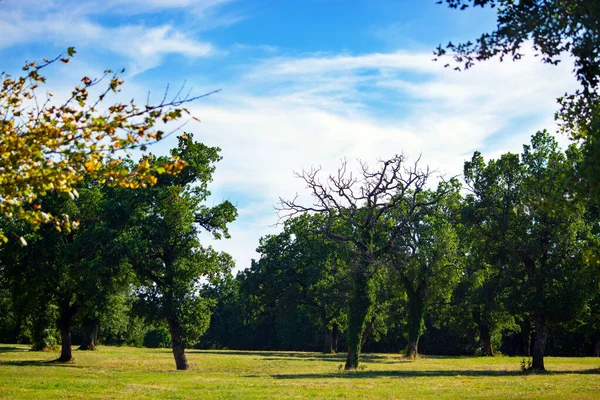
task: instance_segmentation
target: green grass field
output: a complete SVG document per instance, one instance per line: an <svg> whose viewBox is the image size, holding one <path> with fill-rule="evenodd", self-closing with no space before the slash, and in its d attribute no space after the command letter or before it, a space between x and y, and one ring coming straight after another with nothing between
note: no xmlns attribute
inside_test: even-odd
<svg viewBox="0 0 600 400"><path fill-rule="evenodd" d="M459 399L470 398L589 399L600 398L600 360L596 358L548 358L546 362L547 374L523 374L520 370L521 358L511 357L484 358L468 357L424 357L415 361L409 361L398 355L371 354L363 356L360 370L353 372L340 371L344 355L324 355L317 353L279 352L187 351L191 367L190 371L175 371L173 357L169 349L144 349L121 347L101 347L95 352L74 351L74 363L60 364L52 362L58 354L50 352L30 352L25 345L0 345L0 399L71 398L123 398L138 399L171 398L243 399L350 398L371 399L412 398Z"/></svg>

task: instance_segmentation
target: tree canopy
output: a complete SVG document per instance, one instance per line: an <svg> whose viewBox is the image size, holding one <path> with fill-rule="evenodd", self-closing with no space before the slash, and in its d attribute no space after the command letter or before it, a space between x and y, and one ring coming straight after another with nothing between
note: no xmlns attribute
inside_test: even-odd
<svg viewBox="0 0 600 400"><path fill-rule="evenodd" d="M3 160L0 169L0 212L6 217L26 220L34 226L49 222L58 230L70 231L78 222L67 216L55 214L43 208L38 199L53 191L72 198L78 197L77 185L87 176L103 184L133 189L154 185L157 181L157 176L163 173L176 174L182 170L184 163L178 157L155 159L146 154L133 168L124 164L124 159L130 158L133 149L146 153L148 146L161 140L178 129L165 130L188 112L182 105L198 98L176 93L172 99L167 99L168 91L158 104L138 104L133 100L127 103L108 103L110 95L119 92L124 83L119 74L108 70L99 78L83 77L65 100L56 100L51 92L40 93L47 79L42 75L45 69L57 63L68 63L76 51L69 47L67 55L40 62L27 62L23 68L24 75L15 78L3 72L0 76L0 154ZM0 239L6 242L9 238L0 228ZM26 246L26 241L21 236L20 243Z"/></svg>

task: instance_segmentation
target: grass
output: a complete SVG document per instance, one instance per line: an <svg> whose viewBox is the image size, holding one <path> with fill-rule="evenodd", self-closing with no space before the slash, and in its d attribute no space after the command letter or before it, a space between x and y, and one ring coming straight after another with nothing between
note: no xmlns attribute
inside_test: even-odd
<svg viewBox="0 0 600 400"><path fill-rule="evenodd" d="M115 398L152 399L156 398L249 399L345 398L354 399L432 398L440 399L489 398L566 399L600 399L600 360L596 358L546 358L546 368L550 371L542 374L523 374L520 370L521 358L513 357L479 358L475 357L422 357L414 362L397 355L370 354L363 356L361 370L353 372L340 371L345 355L324 355L317 353L283 352L188 351L190 371L175 371L173 356L169 349L144 349L121 347L101 347L95 352L74 351L75 362L65 364L53 363L58 353L30 352L25 345L0 345L0 399L93 398L106 399Z"/></svg>

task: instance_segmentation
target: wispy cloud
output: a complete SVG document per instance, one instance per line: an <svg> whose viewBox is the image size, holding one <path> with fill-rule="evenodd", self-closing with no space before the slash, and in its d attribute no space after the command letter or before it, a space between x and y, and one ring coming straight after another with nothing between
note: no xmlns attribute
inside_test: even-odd
<svg viewBox="0 0 600 400"><path fill-rule="evenodd" d="M186 0L164 1L160 0L142 1L132 1L110 0L102 3L78 2L67 1L58 5L50 1L24 0L20 2L8 2L6 7L0 9L0 49L13 46L52 41L56 46L65 48L74 45L80 49L88 49L94 52L102 51L115 54L127 60L128 70L134 74L158 66L168 54L177 54L192 58L206 57L219 52L211 43L199 39L194 30L180 25L166 24L152 25L140 19L129 19L127 23L118 25L111 25L96 17L100 15L115 13L125 13L133 15L141 15L167 9L185 10L194 13L197 18L214 16L219 7L232 1L230 0Z"/></svg>
<svg viewBox="0 0 600 400"><path fill-rule="evenodd" d="M506 151L517 151L537 129L553 128L552 115L556 108L556 97L576 86L568 65L556 67L541 64L537 59L527 58L517 63L490 62L460 73L443 68L443 64L432 62L430 54L398 52L388 54L313 56L283 59L275 57L254 66L230 85L236 90L228 90L209 101L217 103L210 106L199 104L191 107L204 123L192 129L208 144L221 146L224 158L217 169L214 183L216 200L229 193L240 199L254 198L255 217L248 225L248 216L242 216L244 242L214 243L219 248L234 249L241 268L248 266L259 237L273 230L270 226L278 220L273 209L279 197L292 198L298 193L304 201L310 201L301 181L293 177L293 171L322 165L324 175L335 170L341 159L374 161L404 152L412 161L421 155L423 164L449 176L460 174L465 160L477 149L491 157ZM385 117L381 116L380 107L386 108Z"/></svg>
<svg viewBox="0 0 600 400"><path fill-rule="evenodd" d="M238 268L248 267L259 237L274 230L270 226L277 221L273 208L279 197L290 198L299 192L308 201L303 183L293 177L293 172L320 165L324 174L335 171L342 157L352 161L358 158L371 162L403 152L413 160L422 155L422 163L449 175L460 174L463 162L477 149L492 157L509 150L516 151L537 129L552 128L557 97L576 86L567 61L556 67L543 64L529 56L517 63L488 62L460 73L444 68L442 63L433 62L431 52L401 50L387 53L289 53L283 58L280 48L242 43L237 39L225 48L237 54L236 64L227 67L232 76L223 78L216 86L225 90L190 106L190 110L204 122L186 126L199 140L222 148L223 161L217 166L211 201L217 202L227 197L240 206L240 219L232 229L233 240L215 243L215 247L230 251L238 260ZM34 42L51 43L63 48L74 44L83 55L86 49L119 57L134 73L158 66L172 53L193 59L219 54L224 51L205 39L200 29L232 22L244 16L225 13L229 0L107 0L103 2L57 2L37 0L5 0L0 11L0 49ZM189 12L204 28L188 28L186 18L159 22L151 15L176 13L185 14ZM147 90L161 93L165 86L137 88L133 79L133 91L121 94L144 99ZM152 152L165 152L173 142L171 138ZM206 86L192 77L188 83L194 87ZM254 51L252 58L244 56L244 51ZM113 15L118 22L106 17Z"/></svg>

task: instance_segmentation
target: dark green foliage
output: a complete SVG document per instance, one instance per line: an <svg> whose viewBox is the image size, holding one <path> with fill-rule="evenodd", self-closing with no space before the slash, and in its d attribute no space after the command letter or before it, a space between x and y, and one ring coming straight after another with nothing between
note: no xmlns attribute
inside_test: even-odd
<svg viewBox="0 0 600 400"><path fill-rule="evenodd" d="M407 356L414 359L418 353L418 342L425 330L425 317L430 308L438 307L450 301L453 289L462 273L462 264L457 233L457 228L460 206L459 183L455 179L450 182L441 182L437 191L425 190L409 195L414 197L419 203L428 205L417 210L405 223L405 234L397 243L389 259L393 272L397 274L407 298L406 308L407 322L406 336L408 340ZM393 211L390 218L394 218Z"/></svg>
<svg viewBox="0 0 600 400"><path fill-rule="evenodd" d="M145 333L143 343L144 347L155 348L167 348L171 346L171 342L170 333L168 329L163 327L152 329Z"/></svg>
<svg viewBox="0 0 600 400"><path fill-rule="evenodd" d="M448 43L444 48L440 45L435 52L437 56L442 56L448 52L452 54L458 69L472 67L476 62L488 60L495 56L511 58L516 61L524 56L524 45L532 43L537 56L545 63L558 64L567 52L575 61L574 73L581 86L581 90L560 99L563 108L557 115L561 120L563 128L570 132L573 137L581 137L581 129L589 128L596 124L595 130L597 134L598 100L598 90L600 78L600 3L596 0L538 0L524 1L502 0L441 0L437 3L447 3L449 7L463 10L471 6L489 7L497 9L497 26L491 33L484 33L473 42L469 41L458 44Z"/></svg>
<svg viewBox="0 0 600 400"><path fill-rule="evenodd" d="M521 166L518 155L509 153L503 155L497 160L490 160L486 165L480 153L476 152L470 161L465 163L464 172L465 181L471 192L467 197L462 212L463 229L461 237L468 255L465 259L466 266L461 285L461 292L456 293L463 311L462 320L477 330L481 344L481 352L485 355L494 355L492 339L504 329L516 329L514 317L509 308L508 299L511 295L512 285L506 274L507 268L518 261L516 253L510 250L518 234L515 210L520 203Z"/></svg>
<svg viewBox="0 0 600 400"><path fill-rule="evenodd" d="M117 226L111 226L111 210L106 188L102 188L94 182L85 182L79 189L79 199L50 195L38 201L44 202L44 209L56 215L68 215L79 222L79 226L68 233L48 224L33 233L29 227L21 226L16 222L8 226L9 231L18 232L27 239L28 245L24 248L19 248L11 242L0 249L5 280L15 296L14 301L21 318L28 320L28 329L33 348L39 349L55 345L54 340L56 326L61 332L62 351L61 360L67 361L71 359L71 343L70 330L77 317L96 315L103 308L111 294L125 283L127 266L119 255L107 249L115 247L119 240L120 231Z"/></svg>
<svg viewBox="0 0 600 400"><path fill-rule="evenodd" d="M0 280L0 343L16 343L19 331L19 327L14 310L14 306L12 302L10 291L2 285Z"/></svg>
<svg viewBox="0 0 600 400"><path fill-rule="evenodd" d="M212 280L229 271L233 264L230 256L201 245L198 238L200 228L211 232L215 238L229 237L227 224L235 219L237 212L234 206L227 201L217 206L210 208L202 204L210 194L207 188L215 169L214 165L219 159L218 150L193 141L192 135L188 134L180 136L178 146L171 154L187 163L179 175L162 175L155 186L142 191L120 191L124 204L130 204L130 216L123 248L136 274L138 282L135 294L138 299L135 309L138 314L144 316L147 322L166 322L169 328L174 355L178 370L188 368L184 351L185 347L193 346L208 327L210 320L210 308L214 303L200 295L201 278Z"/></svg>
<svg viewBox="0 0 600 400"><path fill-rule="evenodd" d="M345 324L347 291L347 256L343 248L327 240L315 231L322 217L305 215L286 221L281 234L263 237L257 250L261 255L259 261L253 261L251 267L239 273L236 279L227 276L215 285L208 285L204 292L218 302L209 332L202 339L203 345L211 346L234 348L316 350L335 352L337 339Z"/></svg>
<svg viewBox="0 0 600 400"><path fill-rule="evenodd" d="M368 326L372 325L376 318L373 314L375 298L375 284L373 280L384 259L389 255L397 241L406 235L406 223L419 210L428 205L430 200L424 202L411 194L422 191L429 177L429 170L420 170L417 164L408 165L406 158L401 154L390 159L379 161L376 168L370 168L364 161L359 168L359 178L355 178L347 168L346 162L339 168L337 174L329 176L325 184L318 179L318 169L303 172L300 176L306 183L314 199L313 206L304 206L293 201L282 201L281 212L286 216L307 213L317 213L323 215L324 222L320 230L329 240L346 245L352 255L350 265L350 276L352 280L348 331L348 351L345 370L353 370L357 368L362 340ZM389 213L394 213L394 222L390 220Z"/></svg>

